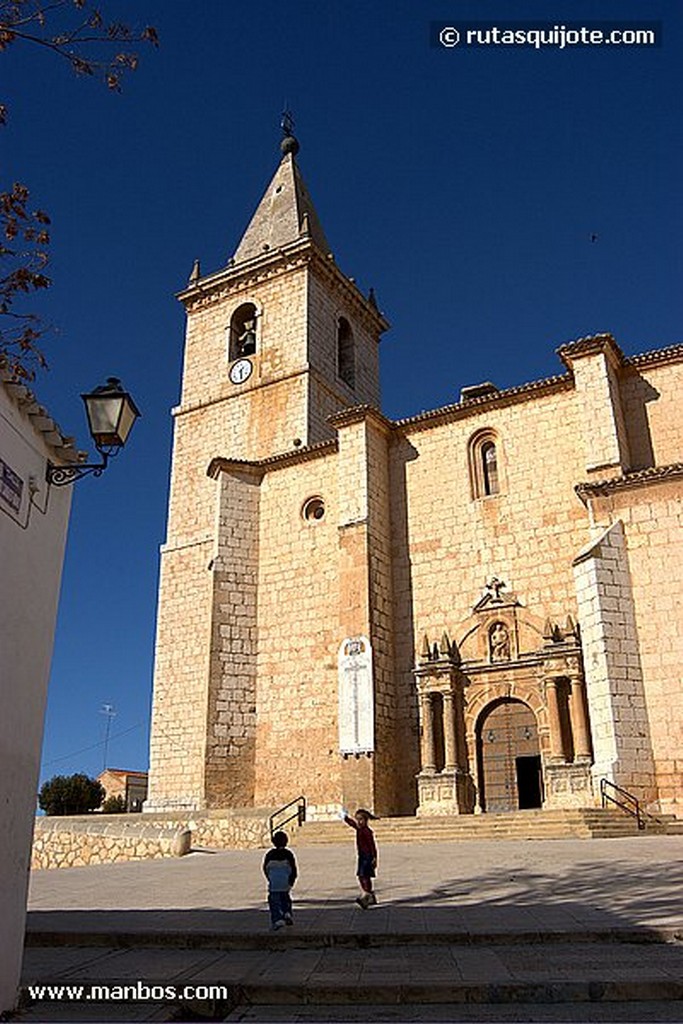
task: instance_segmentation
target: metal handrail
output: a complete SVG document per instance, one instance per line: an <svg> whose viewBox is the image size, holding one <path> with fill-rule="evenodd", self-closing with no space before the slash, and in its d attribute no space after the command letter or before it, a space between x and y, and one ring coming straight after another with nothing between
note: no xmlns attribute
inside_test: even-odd
<svg viewBox="0 0 683 1024"><path fill-rule="evenodd" d="M637 824L639 830L644 830L646 826L643 813L641 810L639 800L631 793L606 778L602 778L600 782L601 804L604 809L608 801L614 804L631 816L636 818ZM608 786L619 794L619 797L612 796L607 790Z"/></svg>
<svg viewBox="0 0 683 1024"><path fill-rule="evenodd" d="M275 832L281 829L291 821L296 820L299 827L306 821L306 800L304 796L300 795L276 810L269 818L269 824L271 839ZM293 813L276 823L277 817L290 808L296 805L296 809Z"/></svg>

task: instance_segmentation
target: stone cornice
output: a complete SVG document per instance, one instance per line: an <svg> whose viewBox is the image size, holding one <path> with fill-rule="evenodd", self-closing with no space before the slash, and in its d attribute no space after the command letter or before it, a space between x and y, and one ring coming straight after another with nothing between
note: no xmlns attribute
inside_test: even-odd
<svg viewBox="0 0 683 1024"><path fill-rule="evenodd" d="M198 279L175 295L189 310L199 305L207 305L233 292L263 281L311 261L314 247L308 236L303 238L283 248L269 251L257 257L238 264L228 265L213 273Z"/></svg>
<svg viewBox="0 0 683 1024"><path fill-rule="evenodd" d="M623 353L612 335L608 333L601 333L593 336L587 336L565 344L559 347L556 352L568 369L572 369L573 360L584 356L602 353L611 355L617 365L622 365L625 358Z"/></svg>
<svg viewBox="0 0 683 1024"><path fill-rule="evenodd" d="M626 474L606 480L593 483L583 483L575 486L575 491L582 501L586 498L608 495L614 491L663 482L673 479L683 478L683 463L677 463L664 466L650 468Z"/></svg>
<svg viewBox="0 0 683 1024"><path fill-rule="evenodd" d="M200 411L211 406L232 400L259 390L276 386L299 377L304 377L309 371L309 363L305 366L292 372L276 376L269 380L247 384L242 390L232 390L227 393L218 395L209 399L176 406L171 409L171 416L175 418ZM251 358L260 358L256 356Z"/></svg>
<svg viewBox="0 0 683 1024"><path fill-rule="evenodd" d="M355 283L342 272L336 264L331 254L323 255L309 236L303 236L296 241L276 250L270 250L257 257L238 264L229 265L192 283L176 295L189 311L209 305L235 292L243 290L300 266L309 265L325 279L339 288L347 302L353 306L359 317L367 322L373 332L380 334L389 328L389 323L369 300L361 292Z"/></svg>
<svg viewBox="0 0 683 1024"><path fill-rule="evenodd" d="M683 344L677 344L628 357L624 354L611 334L606 333L582 338L562 346L555 351L571 371L573 360L582 356L595 354L601 352L609 353L619 368L637 368L672 363L677 363L683 361Z"/></svg>
<svg viewBox="0 0 683 1024"><path fill-rule="evenodd" d="M373 420L384 431L388 433L394 428L395 424L383 415L380 410L373 406L364 404L340 410L327 418L327 422L335 429L342 428L368 420Z"/></svg>
<svg viewBox="0 0 683 1024"><path fill-rule="evenodd" d="M567 643L559 642L546 645L534 651L521 653L517 658L502 662L489 662L471 659L462 662L458 667L458 671L465 677L480 676L505 677L510 674L524 673L526 669L548 666L554 662L565 663L569 660L573 662L579 655L580 649L577 643Z"/></svg>
<svg viewBox="0 0 683 1024"><path fill-rule="evenodd" d="M624 361L624 366L636 368L683 362L683 343L670 346L636 355L632 357L627 357Z"/></svg>
<svg viewBox="0 0 683 1024"><path fill-rule="evenodd" d="M315 444L276 455L260 460L243 460L218 457L212 459L207 469L207 475L214 479L218 479L219 473L227 471L235 471L251 473L256 476L261 475L268 470L310 461L338 451L338 442L335 437Z"/></svg>
<svg viewBox="0 0 683 1024"><path fill-rule="evenodd" d="M532 397L537 397L573 389L573 377L568 373L543 379L450 405L445 406L392 422L392 426L396 429L414 428L421 429L443 422L467 418L472 414L484 410L507 407Z"/></svg>
<svg viewBox="0 0 683 1024"><path fill-rule="evenodd" d="M263 475L263 470L257 463L246 460L233 459L221 457L214 457L207 468L207 476L215 480L217 480L222 472L238 472L242 475L252 476L256 479L260 481Z"/></svg>

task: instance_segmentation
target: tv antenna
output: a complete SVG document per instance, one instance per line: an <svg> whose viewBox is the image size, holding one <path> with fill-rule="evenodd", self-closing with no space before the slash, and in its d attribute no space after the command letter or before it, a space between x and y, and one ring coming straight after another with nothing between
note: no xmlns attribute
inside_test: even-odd
<svg viewBox="0 0 683 1024"><path fill-rule="evenodd" d="M109 738L112 719L116 716L117 712L112 704L106 703L102 705L99 713L106 716L105 734L103 756L103 766L102 771L106 770L107 764Z"/></svg>

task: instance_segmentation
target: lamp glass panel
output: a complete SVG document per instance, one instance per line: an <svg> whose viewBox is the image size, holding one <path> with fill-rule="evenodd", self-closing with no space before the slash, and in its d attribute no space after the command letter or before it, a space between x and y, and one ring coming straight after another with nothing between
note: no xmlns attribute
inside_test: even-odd
<svg viewBox="0 0 683 1024"><path fill-rule="evenodd" d="M118 427L118 431L121 445L125 444L129 433L137 417L136 412L126 396L120 413L120 417Z"/></svg>
<svg viewBox="0 0 683 1024"><path fill-rule="evenodd" d="M121 413L124 402L124 395L87 396L86 404L91 433L97 443L117 445L122 444L118 430Z"/></svg>

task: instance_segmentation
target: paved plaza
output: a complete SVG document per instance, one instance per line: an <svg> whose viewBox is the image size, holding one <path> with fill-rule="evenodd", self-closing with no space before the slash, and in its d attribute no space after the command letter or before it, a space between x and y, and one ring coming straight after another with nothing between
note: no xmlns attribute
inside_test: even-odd
<svg viewBox="0 0 683 1024"><path fill-rule="evenodd" d="M482 841L423 844L385 844L380 850L377 907L365 912L355 906L355 846L341 828L339 845L294 847L301 875L294 891L295 926L274 934L270 933L261 865L264 851L198 851L179 859L34 872L31 882L24 983L222 984L236 994L233 1004L203 1007L204 1018L252 1021L469 1020L565 1020L570 1021L683 1020L683 836L646 836L611 840ZM36 1002L23 1016L25 1020L169 1020L169 1007L144 1003L78 1008L56 1001ZM186 1019L178 1006L175 1019Z"/></svg>

